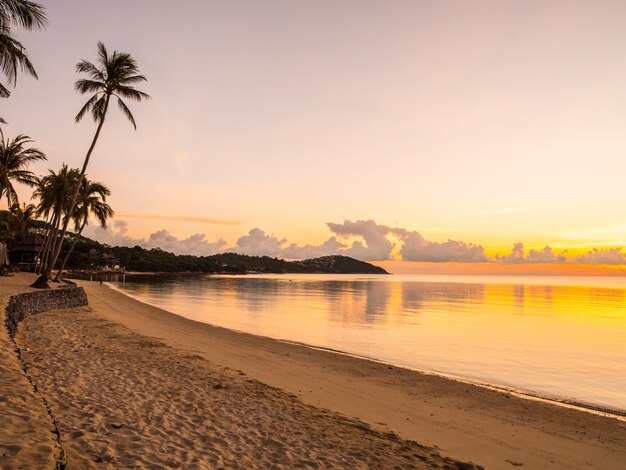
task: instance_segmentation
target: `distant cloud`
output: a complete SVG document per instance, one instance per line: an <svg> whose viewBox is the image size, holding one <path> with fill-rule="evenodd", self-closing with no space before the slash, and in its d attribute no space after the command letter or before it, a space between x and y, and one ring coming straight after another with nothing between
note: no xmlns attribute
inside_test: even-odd
<svg viewBox="0 0 626 470"><path fill-rule="evenodd" d="M209 242L204 234L195 234L186 238L180 239L174 236L168 231L164 229L158 231L151 234L147 240L142 238L134 238L128 235L128 222L124 220L115 219L106 230L98 226L92 230L86 229L86 236L91 236L99 242L113 246L134 246L138 245L147 249L158 248L178 254L187 254L200 256L213 254L221 252L228 245L222 238L214 242Z"/></svg>
<svg viewBox="0 0 626 470"><path fill-rule="evenodd" d="M546 246L540 251L531 249L526 256L523 243L519 242L515 243L510 254L505 256L496 256L496 260L503 263L518 264L530 263L555 264L559 264L567 262L566 251L557 254L550 246Z"/></svg>
<svg viewBox="0 0 626 470"><path fill-rule="evenodd" d="M284 238L280 239L272 235L268 235L262 230L258 228L253 228L248 234L243 236L238 239L235 246L226 250L248 255L260 256L264 255L272 257L276 257L282 255L283 245L288 241Z"/></svg>
<svg viewBox="0 0 626 470"><path fill-rule="evenodd" d="M334 235L318 245L300 245L267 233L259 228L254 228L237 240L234 246L229 246L222 238L214 242L207 241L205 234L195 234L181 240L164 229L154 232L146 239L130 237L128 233L128 221L115 219L108 229L89 228L87 233L99 241L110 245L129 246L139 245L148 249L159 248L179 254L208 255L228 251L249 255L278 257L289 259L299 259L312 258L330 255L344 255L367 261L390 260L397 244L389 239L390 235L401 242L400 254L404 260L440 262L448 261L471 262L487 261L483 247L458 241L449 240L442 243L427 241L420 233L402 228L395 228L379 224L372 220L345 221L341 223L328 223L327 226ZM354 239L350 243L341 241L341 239Z"/></svg>
<svg viewBox="0 0 626 470"><path fill-rule="evenodd" d="M283 249L283 256L288 259L306 259L338 254L346 245L338 241L336 237L332 237L319 245L310 245L298 246L297 244L293 243Z"/></svg>
<svg viewBox="0 0 626 470"><path fill-rule="evenodd" d="M577 263L586 264L626 264L626 253L623 253L621 246L616 248L612 248L600 249L594 248L585 255L578 256L574 259Z"/></svg>
<svg viewBox="0 0 626 470"><path fill-rule="evenodd" d="M399 252L403 260L408 261L437 262L482 262L487 260L483 247L478 245L470 244L461 241L449 240L445 242L439 243L426 240L419 232L397 227L391 227L378 224L372 220L360 221L353 222L348 220L341 224L331 223L327 224L332 232L340 236L349 237L361 237L365 243L359 240L354 241L350 247L339 251L340 253L360 259L367 260L387 260L391 258L392 252L396 245L387 238L392 235L401 241L401 247Z"/></svg>
<svg viewBox="0 0 626 470"><path fill-rule="evenodd" d="M387 260L391 258L391 254L395 244L387 239L387 235L391 233L392 229L384 225L380 225L372 220L351 221L347 220L341 224L333 223L326 223L331 231L340 237L360 237L364 241L358 240L353 241L351 246L338 250L339 253L359 259L368 261L377 260Z"/></svg>
<svg viewBox="0 0 626 470"><path fill-rule="evenodd" d="M484 262L488 261L487 257L482 246L453 240L439 243L426 240L419 232L411 231L407 231L403 229L394 229L394 233L404 242L399 252L403 260L408 261L435 262Z"/></svg>
<svg viewBox="0 0 626 470"><path fill-rule="evenodd" d="M170 251L179 254L204 255L211 255L222 251L228 245L222 238L214 242L209 242L206 238L206 234L194 234L184 239L180 239L170 234L167 230L163 229L149 235L146 248L154 248L158 247L166 251Z"/></svg>
<svg viewBox="0 0 626 470"><path fill-rule="evenodd" d="M341 223L326 223L333 235L319 244L300 245L266 232L259 228L253 228L246 234L238 238L234 245L230 245L221 238L215 241L208 241L205 234L198 233L185 238L178 238L165 229L154 232L147 239L131 237L128 232L128 224L126 220L114 219L107 229L88 227L86 235L108 245L129 246L138 245L148 249L156 247L179 254L206 255L229 251L243 254L294 259L312 258L330 255L344 255L367 261L380 261L392 259L394 253L400 254L401 260L419 262L496 262L507 264L626 264L626 253L620 248L593 249L584 255L570 256L567 251L556 252L549 245L540 250L532 249L527 251L521 242L515 243L509 253L491 258L486 255L484 248L480 245L454 240L439 242L427 240L420 232L379 224L372 220L346 220Z"/></svg>
<svg viewBox="0 0 626 470"><path fill-rule="evenodd" d="M201 217L185 216L163 215L135 214L120 213L122 214L115 214L120 217L131 219L154 220L165 220L189 222L194 222L219 225L241 225L240 221L227 220Z"/></svg>

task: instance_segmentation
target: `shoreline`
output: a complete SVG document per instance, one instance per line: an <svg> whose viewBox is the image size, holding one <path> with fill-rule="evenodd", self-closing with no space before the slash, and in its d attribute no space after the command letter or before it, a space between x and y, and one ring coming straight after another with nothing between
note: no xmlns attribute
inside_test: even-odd
<svg viewBox="0 0 626 470"><path fill-rule="evenodd" d="M496 384L489 383L431 370L414 368L395 364L364 355L360 355L336 349L312 345L305 343L260 335L223 327L209 323L204 323L217 328L223 328L238 333L247 334L261 338L265 338L283 343L331 353L393 367L420 374L433 376L460 383L515 396L522 399L530 400L585 412L595 415L615 419L626 422L626 410L615 409L578 401L554 398L536 393ZM130 297L147 305L152 305L134 297ZM169 313L186 318L177 314L164 309Z"/></svg>
<svg viewBox="0 0 626 470"><path fill-rule="evenodd" d="M617 417L610 417L549 402L517 397L512 394L429 374L265 337L257 336L190 320L133 298L106 285L83 282L91 303L103 318L122 324L137 333L163 341L169 345L198 355L212 362L244 373L254 379L297 396L306 403L364 421L376 429L395 432L402 437L438 449L443 455L484 465L488 468L511 468L509 461L523 463L531 468L621 468L621 462L626 460L626 423Z"/></svg>
<svg viewBox="0 0 626 470"><path fill-rule="evenodd" d="M98 404L109 401L112 408L99 420L106 427L95 429L110 435L108 445L96 451L108 458L121 458L123 444L111 440L119 421L108 422L105 415L135 410L139 396L146 407L155 400L167 407L177 403L167 390L178 393L178 383L159 385L152 381L157 375L168 382L167 374L178 374L180 369L215 367L223 375L246 378L245 383L260 382L268 390L273 390L319 412L336 414L366 424L378 436L396 436L430 448L445 457L483 465L487 468L509 469L513 467L565 469L580 468L621 469L626 458L626 424L623 420L548 402L525 398L433 374L423 373L335 352L230 330L191 320L142 302L111 287L94 282L78 281L88 293L89 307L54 311L28 317L17 337L23 348L30 347L29 367L36 371L36 381L47 398L62 429L64 445L90 445L99 434L89 437L91 416ZM133 385L111 402L109 387L119 387L120 373ZM127 364L137 355L145 358L142 368L129 370ZM87 426L87 436L80 437L74 432L80 425L66 420L67 416ZM174 353L176 361L171 361L165 378L158 365ZM99 386L90 385L85 376L97 380L108 374L107 380ZM146 374L143 368L151 368L138 391L137 374ZM73 367L83 367L77 383L71 378ZM134 412L135 419L150 425L144 413ZM27 285L29 275L23 274L13 281ZM244 428L230 436L246 437L250 431ZM73 402L62 394L74 386ZM85 331L80 340L71 337L81 328ZM184 380L197 380L202 374L193 373ZM180 447L181 456L187 455L186 444ZM172 439L181 438L174 426ZM58 352L54 355L46 354L52 346ZM126 347L124 338L129 338L132 347ZM320 435L309 443L317 445ZM192 432L203 430L194 425Z"/></svg>
<svg viewBox="0 0 626 470"><path fill-rule="evenodd" d="M626 422L626 409L612 408L586 402L544 395L538 392L482 381L478 379L467 378L450 373L409 367L388 362L372 357L349 352L338 349L310 344L281 338L261 335L197 320L192 320L184 316L157 306L119 288L109 282L103 282L108 288L138 302L163 311L181 318L238 333L279 342L345 356L361 360L374 362L382 365L396 367L411 372L434 376L468 385L479 387L505 394L510 394L522 399L538 401L605 417L617 419Z"/></svg>

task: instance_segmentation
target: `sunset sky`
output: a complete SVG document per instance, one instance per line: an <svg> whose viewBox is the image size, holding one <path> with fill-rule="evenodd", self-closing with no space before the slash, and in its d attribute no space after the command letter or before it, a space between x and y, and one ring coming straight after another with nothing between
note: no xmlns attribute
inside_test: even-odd
<svg viewBox="0 0 626 470"><path fill-rule="evenodd" d="M50 23L46 32L17 32L39 74L39 81L22 74L10 99L3 100L0 115L9 122L4 135L29 134L49 158L33 168L39 175L64 163L80 167L96 126L89 119L75 125L74 117L86 99L73 91L78 59L95 60L96 42L133 54L148 81L141 87L153 100L131 106L139 128L136 133L115 107L111 110L88 170L89 177L107 184L113 192L109 202L118 214L108 233L91 229L85 233L110 243L138 243L200 254L237 246L246 252L286 256L291 243L295 254L341 251L371 259L412 249L442 252L459 246L437 245L450 239L484 246L484 256L508 255L516 241L540 251L547 245L576 257L593 248L626 246L626 2L610 1L291 1L117 1L97 2L49 0L45 3Z"/></svg>

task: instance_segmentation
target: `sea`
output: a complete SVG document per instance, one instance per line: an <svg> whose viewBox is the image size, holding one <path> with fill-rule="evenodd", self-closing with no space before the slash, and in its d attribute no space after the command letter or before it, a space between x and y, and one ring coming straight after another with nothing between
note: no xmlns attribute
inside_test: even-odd
<svg viewBox="0 0 626 470"><path fill-rule="evenodd" d="M346 353L420 371L428 372L524 394L622 414L626 414L626 277L475 275L249 275L238 276L198 275L129 275L113 278L111 286L139 300L193 320L244 332Z"/></svg>

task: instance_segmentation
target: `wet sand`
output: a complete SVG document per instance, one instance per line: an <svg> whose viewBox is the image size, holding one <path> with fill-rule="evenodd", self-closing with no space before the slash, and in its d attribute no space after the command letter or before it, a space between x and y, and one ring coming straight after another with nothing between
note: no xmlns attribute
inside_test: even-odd
<svg viewBox="0 0 626 470"><path fill-rule="evenodd" d="M491 468L622 468L626 457L626 422L522 398L459 382L347 356L232 331L188 320L139 302L98 283L81 282L89 295L90 307L46 313L31 317L20 326L17 344L32 351L24 355L28 369L47 398L58 423L68 460L79 467L96 462L146 466L154 456L171 455L190 466L269 466L280 461L290 467L394 468L458 465L435 454L475 463Z"/></svg>

